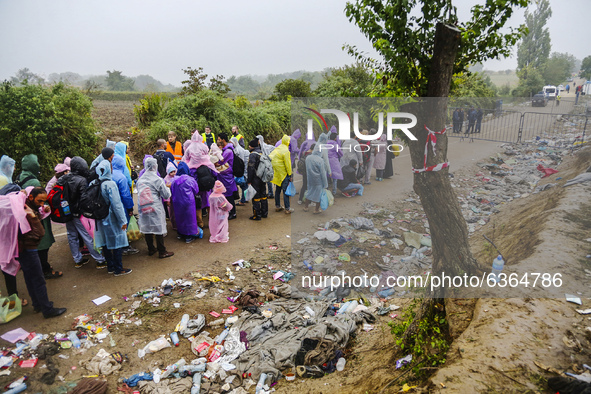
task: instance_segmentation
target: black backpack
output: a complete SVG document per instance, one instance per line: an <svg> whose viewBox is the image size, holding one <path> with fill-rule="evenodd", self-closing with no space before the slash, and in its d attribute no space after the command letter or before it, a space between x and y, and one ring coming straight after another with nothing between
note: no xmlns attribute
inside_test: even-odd
<svg viewBox="0 0 591 394"><path fill-rule="evenodd" d="M197 169L196 176L199 189L200 192L206 192L212 190L215 184L215 179L212 175L210 170L207 166L203 165Z"/></svg>
<svg viewBox="0 0 591 394"><path fill-rule="evenodd" d="M162 152L157 152L152 156L156 159L157 163L157 167L158 175L162 178L166 177L167 174L166 169L168 163L168 159L164 156Z"/></svg>
<svg viewBox="0 0 591 394"><path fill-rule="evenodd" d="M74 218L70 208L69 201L69 193L67 184L60 184L59 182L53 186L47 197L47 202L51 209L51 220L58 223L65 223L70 221Z"/></svg>
<svg viewBox="0 0 591 394"><path fill-rule="evenodd" d="M36 177L31 175L28 176L23 179L24 180L19 181L15 181L14 184L15 184L22 188L22 186L32 179L36 179Z"/></svg>
<svg viewBox="0 0 591 394"><path fill-rule="evenodd" d="M103 181L95 181L89 185L81 195L79 203L79 209L82 215L90 219L103 220L109 215L109 202L105 201L102 195L101 188Z"/></svg>
<svg viewBox="0 0 591 394"><path fill-rule="evenodd" d="M234 177L240 177L244 176L245 166L245 164L243 160L233 151L233 169L232 167Z"/></svg>

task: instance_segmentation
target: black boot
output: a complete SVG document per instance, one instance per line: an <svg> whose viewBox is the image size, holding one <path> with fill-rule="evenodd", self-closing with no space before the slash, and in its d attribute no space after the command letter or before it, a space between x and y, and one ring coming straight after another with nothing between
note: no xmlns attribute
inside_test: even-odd
<svg viewBox="0 0 591 394"><path fill-rule="evenodd" d="M248 219L255 220L261 220L261 199L253 199L253 203L252 201L253 207L253 216L252 216Z"/></svg>
<svg viewBox="0 0 591 394"><path fill-rule="evenodd" d="M267 197L263 197L261 200L260 205L261 203L261 217L263 218L267 218L268 214L268 199Z"/></svg>

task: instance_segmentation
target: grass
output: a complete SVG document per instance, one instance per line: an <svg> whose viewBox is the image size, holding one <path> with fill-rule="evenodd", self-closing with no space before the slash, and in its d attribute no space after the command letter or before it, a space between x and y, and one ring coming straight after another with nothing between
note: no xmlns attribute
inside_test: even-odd
<svg viewBox="0 0 591 394"><path fill-rule="evenodd" d="M519 80L515 72L510 73L512 74L507 74L506 75L504 71L500 73L493 72L495 73L487 72L486 71L486 75L489 76L494 85L495 85L499 88L507 84L512 88L515 88L517 85Z"/></svg>

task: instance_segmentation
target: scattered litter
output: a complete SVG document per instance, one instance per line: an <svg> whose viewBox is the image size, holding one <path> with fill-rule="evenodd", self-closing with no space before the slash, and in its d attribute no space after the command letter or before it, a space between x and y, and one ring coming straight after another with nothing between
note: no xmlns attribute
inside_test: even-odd
<svg viewBox="0 0 591 394"><path fill-rule="evenodd" d="M97 306L102 304L112 299L108 296L107 295L103 295L103 296L97 298L91 301Z"/></svg>

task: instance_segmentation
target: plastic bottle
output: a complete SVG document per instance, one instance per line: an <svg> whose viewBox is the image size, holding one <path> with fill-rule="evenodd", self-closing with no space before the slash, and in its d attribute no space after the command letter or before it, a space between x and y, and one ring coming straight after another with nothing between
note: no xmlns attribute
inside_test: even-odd
<svg viewBox="0 0 591 394"><path fill-rule="evenodd" d="M217 344L221 344L225 339L227 336L230 330L226 329L220 333L215 340L215 341Z"/></svg>
<svg viewBox="0 0 591 394"><path fill-rule="evenodd" d="M307 312L311 317L315 317L315 313L309 306L305 306L305 309Z"/></svg>
<svg viewBox="0 0 591 394"><path fill-rule="evenodd" d="M261 373L259 380L256 387L256 394L259 394L263 389L264 384L265 386L266 377L267 379L267 374L265 373Z"/></svg>
<svg viewBox="0 0 591 394"><path fill-rule="evenodd" d="M179 329L174 330L182 333L185 329L186 330L190 317L188 314L184 314L177 328Z"/></svg>
<svg viewBox="0 0 591 394"><path fill-rule="evenodd" d="M379 296L383 298L386 298L394 294L396 290L393 288L388 288L386 289L380 290L378 293Z"/></svg>
<svg viewBox="0 0 591 394"><path fill-rule="evenodd" d="M312 270L313 268L312 264L306 260L304 260L303 263L304 265L308 270Z"/></svg>
<svg viewBox="0 0 591 394"><path fill-rule="evenodd" d="M344 368L346 364L346 362L345 358L342 357L338 359L336 366L337 371L343 371Z"/></svg>
<svg viewBox="0 0 591 394"><path fill-rule="evenodd" d="M26 382L25 384L24 382L19 385L7 391L5 391L5 394L16 394L25 391L27 388Z"/></svg>
<svg viewBox="0 0 591 394"><path fill-rule="evenodd" d="M77 348L77 349L81 347L81 343L77 335L76 331L72 331L68 332L68 337L74 347Z"/></svg>
<svg viewBox="0 0 591 394"><path fill-rule="evenodd" d="M351 302L349 301L345 303L339 308L337 314L340 314L345 313Z"/></svg>
<svg viewBox="0 0 591 394"><path fill-rule="evenodd" d="M175 347L178 347L179 345L179 340L178 333L175 331L170 334L170 337Z"/></svg>
<svg viewBox="0 0 591 394"><path fill-rule="evenodd" d="M193 376L193 384L191 390L191 394L198 394L200 393L201 385L202 374L200 373L195 373Z"/></svg>
<svg viewBox="0 0 591 394"><path fill-rule="evenodd" d="M351 313L356 309L359 304L357 300L352 300L346 310L346 312Z"/></svg>
<svg viewBox="0 0 591 394"><path fill-rule="evenodd" d="M498 255L493 261L492 268L492 272L491 272L494 277L495 282L499 283L499 275L502 271L505 263L501 255Z"/></svg>
<svg viewBox="0 0 591 394"><path fill-rule="evenodd" d="M168 366L161 376L162 379L166 378L176 371L185 366L186 362L184 358L181 358L180 360L173 364Z"/></svg>

